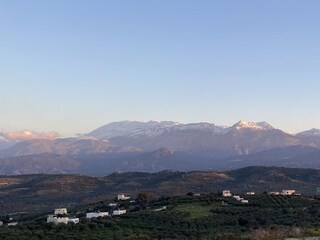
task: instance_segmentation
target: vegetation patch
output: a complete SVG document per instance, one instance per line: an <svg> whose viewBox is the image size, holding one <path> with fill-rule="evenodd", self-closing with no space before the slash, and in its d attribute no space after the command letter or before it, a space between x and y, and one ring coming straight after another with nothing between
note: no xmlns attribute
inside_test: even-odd
<svg viewBox="0 0 320 240"><path fill-rule="evenodd" d="M212 211L216 206L216 204L204 205L198 203L196 204L182 204L175 207L174 210L179 212L186 213L187 213L190 219L197 219L205 217L212 216Z"/></svg>
<svg viewBox="0 0 320 240"><path fill-rule="evenodd" d="M123 201L114 201L118 203L116 208L128 210L126 214L119 216L111 216L100 218L86 219L86 213L93 211L107 211L111 213L115 208L109 206L110 201L102 201L81 205L70 210L70 215L80 218L80 224L56 225L46 223L46 215L20 218L18 226L10 227L4 226L0 227L0 239L11 240L24 239L28 240L57 239L69 240L84 239L191 239L233 240L237 239L246 240L268 240L283 239L287 237L307 237L320 235L320 198L303 196L287 196L262 194L245 197L250 203L244 204L232 198L224 198L217 194L194 195L190 192L185 196L177 196L154 198L150 193L142 192L134 199ZM0 220L6 223L11 216L2 215Z"/></svg>

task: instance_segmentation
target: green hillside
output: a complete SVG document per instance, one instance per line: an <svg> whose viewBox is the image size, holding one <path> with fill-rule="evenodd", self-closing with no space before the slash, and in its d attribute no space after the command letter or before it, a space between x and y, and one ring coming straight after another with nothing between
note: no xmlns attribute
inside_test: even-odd
<svg viewBox="0 0 320 240"><path fill-rule="evenodd" d="M127 209L128 213L124 215L93 219L86 219L84 214L88 211L113 211L108 205L108 201L101 201L76 207L71 210L70 215L80 217L80 224L57 225L47 224L45 215L36 218L32 218L21 221L17 227L0 227L0 239L31 239L35 240L42 239L121 239L227 239L248 239L257 240L263 239L267 240L282 239L286 237L320 236L320 199L301 196L274 196L265 194L253 196L242 196L249 200L249 204L244 204L232 198L223 198L219 195L212 194L193 196L190 192L188 196L162 197L155 199L148 193L141 193L134 202L126 201L119 204L118 208Z"/></svg>
<svg viewBox="0 0 320 240"><path fill-rule="evenodd" d="M134 172L124 173L115 173L105 177L93 177L81 175L54 175L42 174L36 175L0 176L0 214L11 214L24 212L27 215L40 213L50 211L53 207L65 206L70 207L82 204L114 198L119 193L124 193L135 196L140 192L149 192L155 196L161 196L184 195L188 192L203 193L216 193L226 188L231 190L236 193L241 193L249 191L254 191L260 193L267 191L282 191L282 189L294 189L298 192L307 195L315 195L320 186L320 170L310 169L294 169L270 167L249 167L237 170L224 172L211 172L197 171L187 172L165 171L157 173L138 173Z"/></svg>

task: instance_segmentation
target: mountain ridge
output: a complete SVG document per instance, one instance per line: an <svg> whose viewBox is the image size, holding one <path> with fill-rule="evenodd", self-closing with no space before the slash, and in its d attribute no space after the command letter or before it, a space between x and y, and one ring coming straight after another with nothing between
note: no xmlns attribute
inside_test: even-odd
<svg viewBox="0 0 320 240"><path fill-rule="evenodd" d="M42 170L47 173L45 162L49 159L56 162L57 172L73 172L69 169L65 170L58 155L76 161L74 170L80 173L101 174L112 171L149 171L153 172L168 169L181 170L204 169L230 169L229 164L234 168L261 164L280 166L297 167L318 167L317 157L318 153L311 155L303 155L304 159L297 152L305 153L305 149L320 149L320 135L314 134L318 131L313 129L311 134L304 133L293 135L276 128L266 122L256 122L240 121L229 127L202 122L185 124L171 121L151 121L147 122L131 121L122 121L105 125L83 136L74 138L52 138L55 134L38 133L38 134L26 131L5 135L0 133L0 143L9 144L5 136L10 136L15 139L21 136L31 138L24 141L18 141L13 145L0 150L0 173L8 174L25 173L37 173ZM279 148L289 148L283 151L289 151L292 146L296 155L284 160L279 155ZM273 154L275 158L273 160L268 157ZM303 146L307 148L297 148L293 146ZM36 161L38 166L32 167ZM36 139L37 135L42 139ZM27 169L21 169L24 165ZM42 138L47 135L47 139ZM27 158L18 158L23 156Z"/></svg>

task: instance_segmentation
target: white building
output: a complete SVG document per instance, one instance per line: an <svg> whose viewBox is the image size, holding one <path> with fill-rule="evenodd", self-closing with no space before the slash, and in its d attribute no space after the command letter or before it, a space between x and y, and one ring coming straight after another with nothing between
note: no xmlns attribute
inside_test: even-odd
<svg viewBox="0 0 320 240"><path fill-rule="evenodd" d="M86 218L90 218L88 219L92 218L105 217L109 215L109 213L107 212L88 212L90 213L86 213Z"/></svg>
<svg viewBox="0 0 320 240"><path fill-rule="evenodd" d="M250 202L249 201L244 199L242 199L241 202L242 203L246 204Z"/></svg>
<svg viewBox="0 0 320 240"><path fill-rule="evenodd" d="M68 223L69 218L67 217L57 217L56 222L54 223L58 224L61 223L65 224L69 224Z"/></svg>
<svg viewBox="0 0 320 240"><path fill-rule="evenodd" d="M58 208L54 210L54 214L58 215L58 214L62 215L67 214L67 208Z"/></svg>
<svg viewBox="0 0 320 240"><path fill-rule="evenodd" d="M121 215L126 213L126 210L118 210L120 209L116 210L113 211L113 215Z"/></svg>
<svg viewBox="0 0 320 240"><path fill-rule="evenodd" d="M223 197L231 197L232 195L231 191L229 190L224 190L222 193Z"/></svg>
<svg viewBox="0 0 320 240"><path fill-rule="evenodd" d="M286 196L290 195L294 195L296 193L295 190L283 190L281 194L284 195L288 195Z"/></svg>
<svg viewBox="0 0 320 240"><path fill-rule="evenodd" d="M80 222L79 219L80 218L68 218L68 223L72 223L77 224Z"/></svg>
<svg viewBox="0 0 320 240"><path fill-rule="evenodd" d="M239 196L237 195L234 195L233 198L239 201L241 201L243 199Z"/></svg>
<svg viewBox="0 0 320 240"><path fill-rule="evenodd" d="M47 219L47 223L51 223L52 222L56 223L57 221L57 216L55 215L48 215Z"/></svg>
<svg viewBox="0 0 320 240"><path fill-rule="evenodd" d="M3 226L3 222L1 220L0 222L0 226Z"/></svg>
<svg viewBox="0 0 320 240"><path fill-rule="evenodd" d="M79 222L79 218L75 218L63 217L58 217L55 215L48 215L47 219L47 223L51 223L60 224L58 223L68 224L69 222L73 222L74 224L78 224Z"/></svg>
<svg viewBox="0 0 320 240"><path fill-rule="evenodd" d="M108 206L111 207L116 207L117 205L117 203L109 203Z"/></svg>
<svg viewBox="0 0 320 240"><path fill-rule="evenodd" d="M255 195L255 192L247 192L246 195Z"/></svg>
<svg viewBox="0 0 320 240"><path fill-rule="evenodd" d="M53 223L58 224L60 223L67 224L69 219L68 217L58 217L55 215L48 215L47 219L47 223Z"/></svg>
<svg viewBox="0 0 320 240"><path fill-rule="evenodd" d="M118 200L127 200L131 198L129 197L128 197L123 194L119 194L117 197Z"/></svg>

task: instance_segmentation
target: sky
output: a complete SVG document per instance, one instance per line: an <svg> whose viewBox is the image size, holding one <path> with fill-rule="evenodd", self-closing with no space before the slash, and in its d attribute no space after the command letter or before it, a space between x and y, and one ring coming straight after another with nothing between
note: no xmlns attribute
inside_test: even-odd
<svg viewBox="0 0 320 240"><path fill-rule="evenodd" d="M33 0L0 0L0 131L28 130L42 132L57 131L64 136L85 133L110 122L122 120L170 120L182 122L211 122L220 125L232 125L240 120L255 121L266 121L275 127L290 132L297 132L312 128L320 128L320 43L320 0L298 0L199 0L113 0L57 0L53 1Z"/></svg>

